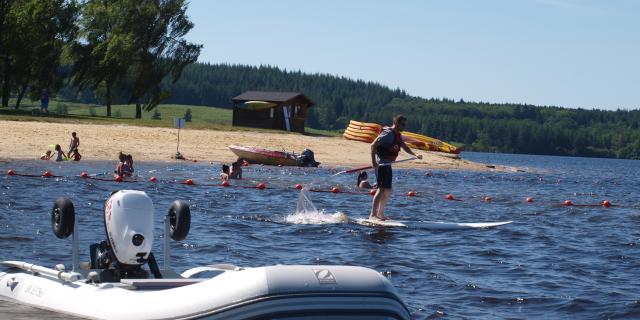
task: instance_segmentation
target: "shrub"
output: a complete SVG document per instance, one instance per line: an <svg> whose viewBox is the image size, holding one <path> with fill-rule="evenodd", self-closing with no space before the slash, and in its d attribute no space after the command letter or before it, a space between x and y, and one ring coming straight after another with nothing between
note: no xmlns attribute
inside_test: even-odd
<svg viewBox="0 0 640 320"><path fill-rule="evenodd" d="M190 122L192 118L192 112L190 108L187 108L184 115L185 122Z"/></svg>
<svg viewBox="0 0 640 320"><path fill-rule="evenodd" d="M118 109L113 112L113 117L118 118L122 118L122 114L120 110Z"/></svg>

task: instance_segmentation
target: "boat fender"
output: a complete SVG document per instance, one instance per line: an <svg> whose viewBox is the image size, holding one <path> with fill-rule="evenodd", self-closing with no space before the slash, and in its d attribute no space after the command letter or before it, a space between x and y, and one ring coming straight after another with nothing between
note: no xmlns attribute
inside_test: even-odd
<svg viewBox="0 0 640 320"><path fill-rule="evenodd" d="M53 232L58 238L62 239L66 238L73 233L74 226L75 220L75 210L72 202L69 198L59 197L55 202L51 214L51 223Z"/></svg>
<svg viewBox="0 0 640 320"><path fill-rule="evenodd" d="M175 200L171 205L167 214L169 219L170 227L170 236L172 239L177 241L184 240L188 234L190 227L190 223L191 217L190 210L189 206L187 202L182 200Z"/></svg>

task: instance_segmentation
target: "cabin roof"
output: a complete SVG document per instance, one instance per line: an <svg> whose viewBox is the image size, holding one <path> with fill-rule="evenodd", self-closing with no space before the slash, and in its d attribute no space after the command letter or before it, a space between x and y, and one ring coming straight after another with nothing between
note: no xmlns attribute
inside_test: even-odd
<svg viewBox="0 0 640 320"><path fill-rule="evenodd" d="M257 101L262 101L278 103L279 104L290 101L296 98L300 97L308 103L306 104L310 107L316 104L303 94L298 92L283 92L261 91L247 91L233 98L232 97L232 101L236 102Z"/></svg>

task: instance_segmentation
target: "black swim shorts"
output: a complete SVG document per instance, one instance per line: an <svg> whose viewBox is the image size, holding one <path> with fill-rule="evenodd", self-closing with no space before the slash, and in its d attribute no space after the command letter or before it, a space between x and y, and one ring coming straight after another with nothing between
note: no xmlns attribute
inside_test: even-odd
<svg viewBox="0 0 640 320"><path fill-rule="evenodd" d="M391 189L392 185L392 169L390 165L385 165L387 166L379 166L376 174L377 188L380 188Z"/></svg>

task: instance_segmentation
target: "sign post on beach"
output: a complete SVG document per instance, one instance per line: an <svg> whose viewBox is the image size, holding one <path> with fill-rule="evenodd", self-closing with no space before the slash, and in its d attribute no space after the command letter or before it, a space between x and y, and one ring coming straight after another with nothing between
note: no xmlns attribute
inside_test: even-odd
<svg viewBox="0 0 640 320"><path fill-rule="evenodd" d="M184 159L184 157L180 154L179 149L179 137L180 129L185 127L185 123L186 123L184 118L174 118L174 127L178 129L178 135L176 153L175 158L178 159Z"/></svg>

